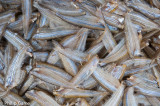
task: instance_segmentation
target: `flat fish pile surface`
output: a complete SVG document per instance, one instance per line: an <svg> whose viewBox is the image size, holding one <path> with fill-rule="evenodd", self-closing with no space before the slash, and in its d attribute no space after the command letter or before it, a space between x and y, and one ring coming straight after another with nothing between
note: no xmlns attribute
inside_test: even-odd
<svg viewBox="0 0 160 106"><path fill-rule="evenodd" d="M0 106L8 105L39 106L142 106L160 106L160 0L0 0Z"/></svg>

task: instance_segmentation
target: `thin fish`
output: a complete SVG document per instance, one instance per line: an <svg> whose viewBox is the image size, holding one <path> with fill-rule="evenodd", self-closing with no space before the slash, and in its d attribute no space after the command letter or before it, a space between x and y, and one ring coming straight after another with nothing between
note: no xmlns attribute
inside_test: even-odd
<svg viewBox="0 0 160 106"><path fill-rule="evenodd" d="M76 85L78 85L84 81L90 77L88 76L92 76L91 75L95 70L99 61L98 55L97 57L96 55L94 56L82 67L81 68L76 75L76 76L73 77L70 82Z"/></svg>
<svg viewBox="0 0 160 106"><path fill-rule="evenodd" d="M156 68L158 67L153 67L153 71L157 81L159 88L160 86L160 73L158 69Z"/></svg>
<svg viewBox="0 0 160 106"><path fill-rule="evenodd" d="M30 20L32 12L31 0L22 0L22 6L23 20L23 27L24 37L26 40L28 36L29 28Z"/></svg>
<svg viewBox="0 0 160 106"><path fill-rule="evenodd" d="M60 96L66 98L70 98L85 97L92 97L96 96L103 95L107 94L107 92L103 92L97 91L88 90L74 89L61 89L57 91L53 91L53 95Z"/></svg>
<svg viewBox="0 0 160 106"><path fill-rule="evenodd" d="M28 47L28 53L30 51L31 53L32 49L31 45L16 33L12 32L12 31L7 29L5 32L5 33L4 37L13 45L19 50L20 50L24 47Z"/></svg>
<svg viewBox="0 0 160 106"><path fill-rule="evenodd" d="M36 68L30 73L33 75L38 78L51 84L64 87L69 88L75 88L75 86L73 86L73 84L69 82L66 78L64 78L57 74L53 71L48 69L47 70L44 68Z"/></svg>
<svg viewBox="0 0 160 106"><path fill-rule="evenodd" d="M134 87L129 87L128 89L127 87L123 98L123 102L124 104L122 105L127 106L138 106L138 104L135 97L134 92Z"/></svg>
<svg viewBox="0 0 160 106"><path fill-rule="evenodd" d="M81 16L86 14L85 11L81 10L83 9L75 8L74 5L70 4L72 3L64 2L67 4L62 6L59 2L59 4L53 1L52 2L48 2L41 0L43 1L39 4L41 4L46 7L54 11L55 12L57 12L63 15L70 16Z"/></svg>
<svg viewBox="0 0 160 106"><path fill-rule="evenodd" d="M16 86L17 86L18 83L16 82L15 78L17 74L20 75L20 71L22 71L20 69L24 59L25 58L26 48L21 48L23 49L19 50L12 60L8 68L8 69L5 81L5 87L9 88L10 89Z"/></svg>
<svg viewBox="0 0 160 106"><path fill-rule="evenodd" d="M131 20L129 13L128 12L125 16L125 32L126 44L128 52L131 58L133 58L135 56L139 56L141 53L140 47L140 43L136 29L134 28L132 23Z"/></svg>
<svg viewBox="0 0 160 106"><path fill-rule="evenodd" d="M36 65L37 68L42 68L46 70L51 70L60 76L68 80L69 80L73 77L67 73L62 69L60 69L60 68L50 64L48 64L44 62L37 62Z"/></svg>
<svg viewBox="0 0 160 106"><path fill-rule="evenodd" d="M69 23L76 25L85 27L91 29L95 29L104 30L104 26L100 23L96 22L96 20L97 22L96 17L92 16L86 16L80 17L82 16L76 17L71 17L62 15L58 13L56 13L56 16L60 17L60 18Z"/></svg>
<svg viewBox="0 0 160 106"><path fill-rule="evenodd" d="M120 85L120 84L119 80L118 80L111 75L111 74L103 72L105 71L99 67L97 67L93 73L93 75L92 75L94 78L103 88L112 92L116 91L117 89Z"/></svg>
<svg viewBox="0 0 160 106"><path fill-rule="evenodd" d="M41 105L46 105L44 106L49 105L47 106L51 105L56 106L60 106L53 98L46 93L42 91L30 90L32 91L28 91L25 95L29 98L33 99L34 100Z"/></svg>
<svg viewBox="0 0 160 106"><path fill-rule="evenodd" d="M127 2L127 6L131 7L136 10L140 12L148 17L152 19L160 18L160 10L156 8L152 7L149 6L143 3L137 3Z"/></svg>
<svg viewBox="0 0 160 106"><path fill-rule="evenodd" d="M29 76L29 77L25 82L19 92L19 95L23 95L27 90L31 84L32 84L34 80L34 76L32 75Z"/></svg>
<svg viewBox="0 0 160 106"><path fill-rule="evenodd" d="M38 33L33 36L32 38L38 40L48 40L56 38L63 37L68 35L72 35L76 33L78 31L76 30L54 30L51 32L42 33L44 32L40 33Z"/></svg>
<svg viewBox="0 0 160 106"><path fill-rule="evenodd" d="M55 45L55 49L53 50L57 51L62 54L74 61L77 62L81 63L87 60L87 58L88 54L77 50L73 50L69 48L64 48L59 44L58 43L58 42L53 41L54 45Z"/></svg>
<svg viewBox="0 0 160 106"><path fill-rule="evenodd" d="M63 64L65 69L70 75L75 76L77 74L78 70L77 66L76 66L75 62L72 61L72 60L60 53L59 52L59 56L62 61Z"/></svg>
<svg viewBox="0 0 160 106"><path fill-rule="evenodd" d="M159 94L160 90L160 89L155 87L149 86L147 85L149 84L143 83L135 83L134 80L137 79L133 76L131 76L128 80L132 82L132 83L137 85L134 86L135 90L135 91L139 92L145 95L151 96L160 97L160 92Z"/></svg>
<svg viewBox="0 0 160 106"><path fill-rule="evenodd" d="M118 88L113 94L104 104L104 106L111 106L109 105L115 106L119 105L119 104L124 92L125 86L123 83L123 81L120 86Z"/></svg>
<svg viewBox="0 0 160 106"><path fill-rule="evenodd" d="M117 44L114 38L113 37L113 36L108 27L106 26L105 30L104 31L102 37L103 35L102 41L104 45L107 50L108 52L109 50L109 52L113 50L113 49Z"/></svg>
<svg viewBox="0 0 160 106"><path fill-rule="evenodd" d="M15 21L15 15L16 11L12 10L7 10L9 11L1 12L0 15L0 25L7 24Z"/></svg>

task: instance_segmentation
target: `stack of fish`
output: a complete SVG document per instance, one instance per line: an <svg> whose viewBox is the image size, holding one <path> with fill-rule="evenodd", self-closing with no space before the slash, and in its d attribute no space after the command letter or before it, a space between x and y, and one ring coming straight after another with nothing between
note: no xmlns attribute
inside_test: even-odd
<svg viewBox="0 0 160 106"><path fill-rule="evenodd" d="M19 105L42 106L124 106L134 106L143 105L160 106L160 23L160 0L0 0L0 98L0 106L7 105Z"/></svg>

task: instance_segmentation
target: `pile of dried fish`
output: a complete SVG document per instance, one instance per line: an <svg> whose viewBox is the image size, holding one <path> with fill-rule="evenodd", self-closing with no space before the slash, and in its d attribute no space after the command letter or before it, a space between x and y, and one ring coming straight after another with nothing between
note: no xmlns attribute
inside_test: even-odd
<svg viewBox="0 0 160 106"><path fill-rule="evenodd" d="M143 105L160 106L160 0L0 0L0 98L0 106L7 105L19 105L42 106L124 106L134 106Z"/></svg>

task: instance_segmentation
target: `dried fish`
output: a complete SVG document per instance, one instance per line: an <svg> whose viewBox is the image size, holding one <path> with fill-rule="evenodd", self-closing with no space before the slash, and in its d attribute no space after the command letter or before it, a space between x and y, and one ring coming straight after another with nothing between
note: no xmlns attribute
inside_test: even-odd
<svg viewBox="0 0 160 106"><path fill-rule="evenodd" d="M55 46L56 46L54 50L59 52L72 60L76 62L82 63L83 62L87 60L87 58L88 54L77 50L73 50L68 48L64 48L56 42L54 40L53 42Z"/></svg>
<svg viewBox="0 0 160 106"><path fill-rule="evenodd" d="M30 22L29 24L30 20L32 11L31 0L22 0L22 5L23 19L23 24L24 38L26 39L28 36L29 26Z"/></svg>
<svg viewBox="0 0 160 106"><path fill-rule="evenodd" d="M49 2L48 0L47 2L43 0L42 1L40 4L44 5L43 6L48 8L54 11L55 12L59 13L63 15L72 16L78 16L85 15L85 13L82 9L76 8L75 7L75 6L70 3L66 1L63 1L67 4L63 5L59 4L61 3L57 3L53 1Z"/></svg>
<svg viewBox="0 0 160 106"><path fill-rule="evenodd" d="M32 70L31 74L38 78L47 82L51 84L53 84L64 87L69 88L75 88L75 86L73 86L73 84L66 80L68 79L64 78L57 74L53 71L49 69L41 68L36 68Z"/></svg>
<svg viewBox="0 0 160 106"><path fill-rule="evenodd" d="M137 106L141 105L148 106L152 105L158 106L160 103L160 71L159 73L160 65L160 0L0 0L0 100L0 105L7 105L44 106L48 105L59 106L118 106L134 105Z"/></svg>
<svg viewBox="0 0 160 106"><path fill-rule="evenodd" d="M116 52L115 54L111 52L110 52L109 56L107 56L103 59L101 61L100 65L102 65L102 66L108 63L117 61L122 58L126 56L127 54L128 56L128 53L125 45L123 45L123 46L119 48L117 47L118 48L115 47L116 50L112 50ZM117 46L119 46L118 44ZM117 49L118 49L118 50L117 51ZM110 54L111 54L111 55L110 56Z"/></svg>
<svg viewBox="0 0 160 106"><path fill-rule="evenodd" d="M98 68L94 70L96 71L94 71L92 76L94 77L96 81L98 81L101 86L105 89L113 92L117 90L117 89L120 85L120 84L119 80L118 80L112 76L112 75L108 73L104 73L104 72L101 68L97 67Z"/></svg>
<svg viewBox="0 0 160 106"><path fill-rule="evenodd" d="M159 93L160 91L159 92L160 89L155 87L149 86L147 85L149 84L144 83L140 83L136 82L136 84L133 80L137 79L133 76L132 76L127 80L131 81L131 83L135 84L134 89L135 87L135 91L139 92L145 95L159 97L160 95Z"/></svg>
<svg viewBox="0 0 160 106"><path fill-rule="evenodd" d="M82 82L89 78L89 77L95 70L99 61L99 58L96 56L94 56L82 67L81 68L77 74L76 73L76 77L75 75L70 82L76 85L78 85Z"/></svg>
<svg viewBox="0 0 160 106"><path fill-rule="evenodd" d="M159 29L159 25L155 23L146 17L137 13L133 12L128 13L130 14L131 18L132 21L138 23L136 24L140 23L138 24L143 27L144 25L144 28Z"/></svg>
<svg viewBox="0 0 160 106"><path fill-rule="evenodd" d="M157 0L152 0L153 4L158 8L160 9L160 2Z"/></svg>
<svg viewBox="0 0 160 106"><path fill-rule="evenodd" d="M133 26L133 25L131 21L131 17L130 19L131 16L127 13L125 16L125 32L126 36L125 34L126 38L126 44L128 52L131 58L133 58L135 56L139 56L141 53L140 46L140 42L138 38L138 35L136 30Z"/></svg>
<svg viewBox="0 0 160 106"><path fill-rule="evenodd" d="M156 77L159 88L160 86L160 73L155 66L154 68L153 66L153 70L154 74Z"/></svg>
<svg viewBox="0 0 160 106"><path fill-rule="evenodd" d="M153 19L160 18L160 10L156 8L152 7L149 6L143 3L139 3L127 2L127 6L129 6L138 11L150 18Z"/></svg>
<svg viewBox="0 0 160 106"><path fill-rule="evenodd" d="M5 105L27 105L27 103L23 98L16 94L12 92L9 92L11 93L7 93L9 94L1 99L4 101Z"/></svg>
<svg viewBox="0 0 160 106"><path fill-rule="evenodd" d="M31 74L24 84L19 92L19 95L22 95L24 92L25 94L25 92L33 82L34 80L34 76L32 75Z"/></svg>
<svg viewBox="0 0 160 106"><path fill-rule="evenodd" d="M112 49L116 46L116 42L111 33L107 26L106 26L105 30L102 36L103 36L102 41L106 49L110 52L112 50L114 50Z"/></svg>
<svg viewBox="0 0 160 106"><path fill-rule="evenodd" d="M117 66L110 72L112 76L116 78L117 79L122 80L124 76L126 69L126 65L121 65L123 66ZM107 69L107 71L108 71L108 70Z"/></svg>
<svg viewBox="0 0 160 106"><path fill-rule="evenodd" d="M12 10L7 10L9 11L2 12L0 15L0 23L1 21L0 25L7 24L15 21L15 15L16 11Z"/></svg>
<svg viewBox="0 0 160 106"><path fill-rule="evenodd" d="M48 52L34 52L33 55L34 59L37 59L35 60L45 62L46 61L49 54Z"/></svg>
<svg viewBox="0 0 160 106"><path fill-rule="evenodd" d="M8 70L6 76L5 83L5 87L9 88L10 89L16 86L17 86L18 82L16 82L16 77L20 78L18 77L22 76L20 75L21 71L20 69L24 59L25 58L26 48L25 47L23 48L17 52L17 53L12 60L8 68Z"/></svg>
<svg viewBox="0 0 160 106"><path fill-rule="evenodd" d="M61 59L63 64L66 71L73 76L75 76L77 74L78 70L76 65L75 62L72 61L72 60L60 53L59 52L59 56Z"/></svg>
<svg viewBox="0 0 160 106"><path fill-rule="evenodd" d="M34 100L41 105L49 105L60 106L53 98L46 93L42 91L30 90L32 91L28 91L25 95L29 98L33 99Z"/></svg>
<svg viewBox="0 0 160 106"><path fill-rule="evenodd" d="M70 75L63 70L58 67L54 66L53 65L42 62L37 62L36 65L37 68L43 68L45 70L51 70L60 76L68 80L70 80L72 78L71 75Z"/></svg>
<svg viewBox="0 0 160 106"><path fill-rule="evenodd" d="M124 95L123 102L124 104L122 105L127 106L138 106L136 99L134 95L134 88L133 87L129 87L129 89L128 87Z"/></svg>
<svg viewBox="0 0 160 106"><path fill-rule="evenodd" d="M70 98L75 97L73 98L78 97L92 97L101 95L105 95L108 93L106 92L94 91L88 90L74 89L60 89L57 91L53 91L53 95L59 96L67 98Z"/></svg>
<svg viewBox="0 0 160 106"><path fill-rule="evenodd" d="M160 105L160 100L159 102L158 98L154 97L149 97L148 95L147 98L151 105L157 106Z"/></svg>
<svg viewBox="0 0 160 106"><path fill-rule="evenodd" d="M19 0L7 0L3 1L5 0L0 0L1 3L6 4L20 4L22 2Z"/></svg>
<svg viewBox="0 0 160 106"><path fill-rule="evenodd" d="M90 76L90 77L81 84L80 83L79 87L85 89L89 89L93 88L97 85L97 81L95 81L93 77Z"/></svg>
<svg viewBox="0 0 160 106"><path fill-rule="evenodd" d="M39 27L43 27L48 25L48 21L46 17L42 15L40 19L39 26Z"/></svg>
<svg viewBox="0 0 160 106"><path fill-rule="evenodd" d="M123 81L120 86L118 88L113 94L111 98L104 103L104 106L108 106L113 105L114 106L119 105L119 104L124 92L125 86L123 83Z"/></svg>
<svg viewBox="0 0 160 106"><path fill-rule="evenodd" d="M56 13L57 16L61 18L65 21L71 23L75 25L82 26L87 28L94 29L104 30L104 26L100 23L97 22L98 19L96 17L92 16L85 16L81 17L83 16L75 17L71 17L62 15L58 13Z"/></svg>
<svg viewBox="0 0 160 106"><path fill-rule="evenodd" d="M78 31L76 30L53 30L53 31L45 33L41 32L43 33L38 33L33 36L33 39L40 40L47 40L51 39L65 36L74 34Z"/></svg>
<svg viewBox="0 0 160 106"><path fill-rule="evenodd" d="M157 66L157 64L153 64L151 65L147 65L141 68L137 68L128 70L126 71L124 76L130 75L140 72L150 69L155 66Z"/></svg>
<svg viewBox="0 0 160 106"><path fill-rule="evenodd" d="M79 106L90 106L86 100L82 98L78 98L77 101L76 105Z"/></svg>
<svg viewBox="0 0 160 106"><path fill-rule="evenodd" d="M103 12L104 18L107 24L112 25L119 28L123 29L124 27L124 21L123 23L124 19L122 16L120 16L115 14L111 14L107 12Z"/></svg>
<svg viewBox="0 0 160 106"><path fill-rule="evenodd" d="M40 106L37 102L33 100L33 101L30 102L30 106Z"/></svg>
<svg viewBox="0 0 160 106"><path fill-rule="evenodd" d="M31 53L32 49L32 48L30 44L22 38L16 33L15 33L10 30L6 30L5 33L4 37L12 44L19 50L21 50L24 46L25 48L28 47L28 53L30 51Z"/></svg>

